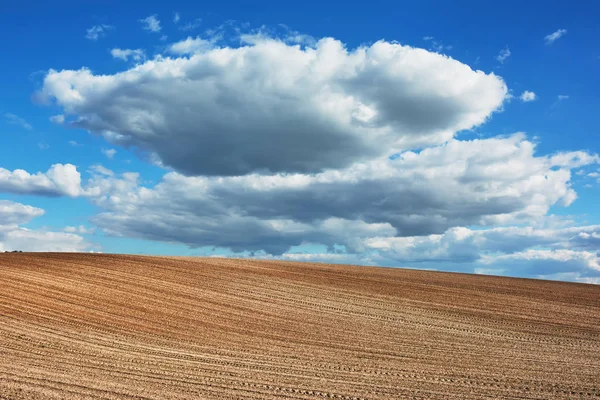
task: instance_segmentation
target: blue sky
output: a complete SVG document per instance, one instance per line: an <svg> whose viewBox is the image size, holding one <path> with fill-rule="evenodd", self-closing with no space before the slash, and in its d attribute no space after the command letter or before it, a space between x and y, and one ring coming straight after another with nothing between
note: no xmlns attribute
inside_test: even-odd
<svg viewBox="0 0 600 400"><path fill-rule="evenodd" d="M0 33L4 38L0 108L0 250L92 251L153 254L247 256L409 267L556 279L599 283L600 173L596 112L600 107L600 49L597 5L587 2L504 2L493 5L472 1L448 1L343 3L307 1L291 5L280 2L149 2L133 7L114 1L90 2L62 1L59 5L42 2L2 5Z"/></svg>

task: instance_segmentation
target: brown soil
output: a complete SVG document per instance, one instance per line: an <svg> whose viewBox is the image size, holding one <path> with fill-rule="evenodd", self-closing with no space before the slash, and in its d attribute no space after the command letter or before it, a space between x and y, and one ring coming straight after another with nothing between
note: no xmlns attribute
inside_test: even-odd
<svg viewBox="0 0 600 400"><path fill-rule="evenodd" d="M150 257L118 255L0 253L0 399L454 399L600 399L600 286L396 269L225 259Z"/></svg>

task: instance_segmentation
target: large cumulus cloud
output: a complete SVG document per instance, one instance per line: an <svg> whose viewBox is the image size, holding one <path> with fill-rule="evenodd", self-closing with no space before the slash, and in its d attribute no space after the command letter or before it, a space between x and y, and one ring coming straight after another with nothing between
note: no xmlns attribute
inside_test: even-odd
<svg viewBox="0 0 600 400"><path fill-rule="evenodd" d="M447 144L416 152L405 152L392 160L386 159L354 164L348 168L316 174L249 175L240 177L187 177L175 172L167 173L155 187L143 187L136 173L117 176L99 174L86 184L85 191L95 204L106 210L93 219L99 226L113 233L149 239L184 243L194 247L207 246L222 246L237 251L262 249L278 255L301 243L343 244L353 251L363 251L366 237L401 237L440 234L455 226L521 223L543 218L551 206L557 204L568 205L577 197L570 185L571 168L598 161L597 157L583 152L562 153L551 156L536 156L534 144L519 134L510 137L467 141L452 140Z"/></svg>
<svg viewBox="0 0 600 400"><path fill-rule="evenodd" d="M83 180L74 166L56 164L48 172L30 175L25 172L0 170L0 191L24 194L84 196L101 210L91 220L107 234L189 245L194 248L215 246L217 253L267 258L388 265L554 278L594 282L600 279L598 256L600 233L598 226L539 228L553 206L568 206L578 198L571 185L571 169L600 162L598 156L585 152L561 152L551 155L537 155L535 143L522 134L475 140L456 140L458 132L483 124L496 111L501 110L508 93L504 80L492 73L486 74L441 54L385 41L350 49L336 39L304 40L277 39L264 33L238 36L242 43L235 47L217 46L218 39L190 37L164 48L166 53L116 74L100 75L87 68L48 72L38 96L59 105L66 125L85 129L115 144L141 151L150 161L169 170L157 184L150 185L136 171L118 174L100 166L92 166L89 179ZM318 244L312 254L295 254L294 245Z"/></svg>
<svg viewBox="0 0 600 400"><path fill-rule="evenodd" d="M264 36L246 37L246 42L238 48L216 47L204 41L202 46L197 46L198 39L175 44L171 48L190 55L173 58L161 56L125 71L111 75L95 75L90 69L49 71L40 94L42 98L52 99L63 108L71 124L104 136L114 143L137 148L147 152L161 163L185 175L244 175L252 173L318 173L327 169L342 168L402 150L444 143L460 131L481 124L501 106L508 92L504 81L496 75L474 70L458 61L440 54L384 41L353 49L346 48L340 41L330 38L321 39L312 47L302 47Z"/></svg>

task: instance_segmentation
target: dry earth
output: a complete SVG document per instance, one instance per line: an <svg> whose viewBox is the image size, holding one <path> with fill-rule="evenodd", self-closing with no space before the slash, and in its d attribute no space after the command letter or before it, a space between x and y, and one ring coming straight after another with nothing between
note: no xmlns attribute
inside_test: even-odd
<svg viewBox="0 0 600 400"><path fill-rule="evenodd" d="M264 261L78 254L20 254L0 254L0 399L390 399L600 399L600 286L407 270Z"/></svg>

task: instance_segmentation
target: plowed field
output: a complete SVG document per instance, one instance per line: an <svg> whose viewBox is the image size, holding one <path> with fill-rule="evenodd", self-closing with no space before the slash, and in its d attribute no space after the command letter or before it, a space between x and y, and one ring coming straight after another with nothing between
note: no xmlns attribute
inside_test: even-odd
<svg viewBox="0 0 600 400"><path fill-rule="evenodd" d="M152 257L118 255L21 253L0 255L0 399L491 399L600 399L600 286L396 269L225 259Z"/></svg>

